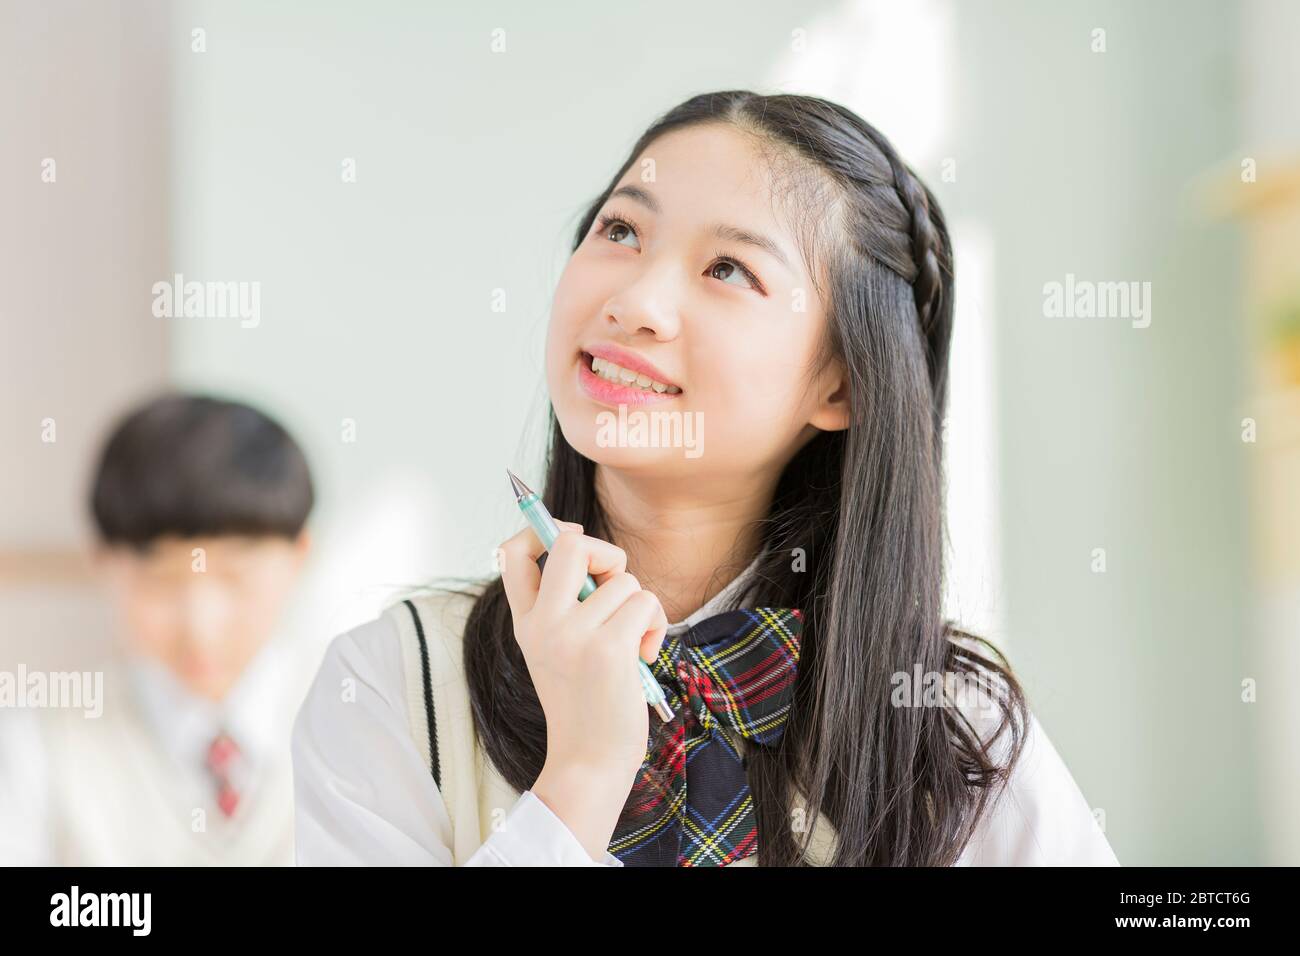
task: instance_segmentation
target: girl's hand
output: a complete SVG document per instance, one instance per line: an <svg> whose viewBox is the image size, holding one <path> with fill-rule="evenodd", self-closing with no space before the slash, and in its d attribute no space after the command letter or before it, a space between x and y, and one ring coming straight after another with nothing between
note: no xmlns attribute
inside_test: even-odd
<svg viewBox="0 0 1300 956"><path fill-rule="evenodd" d="M609 543L583 534L579 525L556 521L562 530L547 558L544 574L535 562L545 550L530 527L503 543L503 580L514 623L514 629L547 720L547 759L557 758L601 772L624 773L630 786L644 757L649 728L648 706L642 693L635 657L652 662L666 634L667 620L657 596L641 589L637 579L626 571L626 552ZM588 573L597 581L598 589L581 603L576 598Z"/></svg>
<svg viewBox="0 0 1300 956"><path fill-rule="evenodd" d="M666 635L667 619L659 600L626 571L626 553L614 545L583 534L579 525L556 521L562 531L550 549L543 574L536 562L545 549L530 527L501 544L503 582L513 618L514 630L545 714L547 729L547 754L543 772L532 789L571 828L595 859L601 859L644 757L649 731L649 707L644 697L634 656L653 662ZM588 572L597 581L597 590L580 603L577 598Z"/></svg>

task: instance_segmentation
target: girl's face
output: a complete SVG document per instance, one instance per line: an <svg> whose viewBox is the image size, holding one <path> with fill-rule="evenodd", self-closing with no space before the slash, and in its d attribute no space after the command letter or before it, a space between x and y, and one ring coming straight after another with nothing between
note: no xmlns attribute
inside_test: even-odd
<svg viewBox="0 0 1300 956"><path fill-rule="evenodd" d="M792 233L778 215L769 168L748 137L728 126L714 125L677 130L656 140L632 164L598 214L594 226L568 261L555 292L547 340L547 375L551 401L564 436L581 454L603 465L658 476L773 476L816 431L845 428L848 420L847 396L838 362L814 377L814 364L827 319Z"/></svg>

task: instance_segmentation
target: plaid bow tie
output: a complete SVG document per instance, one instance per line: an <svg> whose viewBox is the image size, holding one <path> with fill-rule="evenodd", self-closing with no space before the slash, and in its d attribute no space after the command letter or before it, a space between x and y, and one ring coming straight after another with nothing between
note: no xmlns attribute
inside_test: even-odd
<svg viewBox="0 0 1300 956"><path fill-rule="evenodd" d="M803 615L798 609L764 608L733 610L707 618L680 635L666 639L652 668L674 710L674 719L665 726L653 719L647 754L608 848L626 866L723 866L756 853L758 846L757 820L743 760L723 731L724 727L742 736L749 743L773 745L781 738L791 705L799 655Z"/></svg>

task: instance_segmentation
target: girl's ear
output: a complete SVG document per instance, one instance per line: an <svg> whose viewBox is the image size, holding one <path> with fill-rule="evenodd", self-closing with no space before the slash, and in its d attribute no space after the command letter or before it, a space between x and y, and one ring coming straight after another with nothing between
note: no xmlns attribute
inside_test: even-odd
<svg viewBox="0 0 1300 956"><path fill-rule="evenodd" d="M835 431L847 429L851 420L850 389L848 378L840 361L836 360L825 372L818 384L818 403L809 420L809 424L823 431Z"/></svg>

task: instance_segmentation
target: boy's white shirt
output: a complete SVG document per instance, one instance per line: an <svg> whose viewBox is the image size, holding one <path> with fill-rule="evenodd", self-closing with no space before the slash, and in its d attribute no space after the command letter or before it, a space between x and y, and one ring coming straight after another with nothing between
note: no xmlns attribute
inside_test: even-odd
<svg viewBox="0 0 1300 956"><path fill-rule="evenodd" d="M261 649L220 704L191 693L160 663L141 658L118 660L105 671L106 706L114 706L111 682L122 681L121 690L139 715L152 744L165 756L155 772L171 775L167 781L157 781L159 788L189 797L188 806L206 806L209 816L216 815L215 786L206 766L208 748L220 730L229 733L240 749L239 780L242 802L254 800L268 774L288 772L284 695L303 692L303 682L291 673L309 660L296 654L284 638L276 638ZM59 747L67 734L79 732L68 714L26 710L9 713L0 727L0 821L0 865L77 865L82 863L78 846L67 846L55 835L64 829L53 810L50 747ZM198 860L173 862L223 862L219 845L215 852ZM149 828L141 827L137 839L142 846L155 837ZM135 865L136 859L101 860L116 865ZM79 718L91 725L104 718ZM122 819L121 826L130 827L134 822ZM285 815L286 826L291 828L291 815ZM281 842L290 846L292 834Z"/></svg>
<svg viewBox="0 0 1300 956"><path fill-rule="evenodd" d="M292 744L295 798L295 852L298 865L454 865L450 819L445 802L412 735L408 716L407 683L398 629L387 614L335 637L294 724ZM987 811L956 865L1119 865L1083 794L1032 713L1022 756L992 810ZM504 820L463 864L469 866L622 866L622 862L607 851L600 862L593 860L566 824L530 790L524 790ZM669 635L679 634L703 619L722 610L756 567L758 560L700 609L668 628ZM340 707L343 688L356 696Z"/></svg>
<svg viewBox="0 0 1300 956"><path fill-rule="evenodd" d="M204 768L208 749L217 733L225 730L234 740L253 774L264 764L274 745L274 711L288 663L284 647L273 641L258 653L237 683L220 703L193 695L161 664L149 659L131 661L128 674L138 701L167 752L186 773Z"/></svg>

